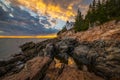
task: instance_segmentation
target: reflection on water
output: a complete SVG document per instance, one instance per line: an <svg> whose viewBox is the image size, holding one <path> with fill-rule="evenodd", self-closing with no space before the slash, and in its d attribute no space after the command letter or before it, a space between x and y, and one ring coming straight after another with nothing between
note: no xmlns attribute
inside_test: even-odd
<svg viewBox="0 0 120 80"><path fill-rule="evenodd" d="M19 46L27 42L28 42L32 41L36 43L42 41L46 39L0 39L0 60L5 59L9 57L10 57L10 55L17 53L21 52L20 51L20 50Z"/></svg>

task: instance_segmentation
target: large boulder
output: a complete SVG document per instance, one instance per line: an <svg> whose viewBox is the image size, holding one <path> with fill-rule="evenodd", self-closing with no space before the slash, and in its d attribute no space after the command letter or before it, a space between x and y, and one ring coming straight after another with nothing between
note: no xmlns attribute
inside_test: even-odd
<svg viewBox="0 0 120 80"><path fill-rule="evenodd" d="M88 45L84 44L79 44L79 46L75 47L73 52L72 56L77 65L79 69L82 69L83 65L88 65L89 63L89 59L88 61L87 55L90 49Z"/></svg>
<svg viewBox="0 0 120 80"><path fill-rule="evenodd" d="M56 53L56 48L54 44L52 43L48 43L50 44L47 44L44 50L44 56L48 56L52 58L54 58L54 56Z"/></svg>
<svg viewBox="0 0 120 80"><path fill-rule="evenodd" d="M106 42L105 52L104 55L102 55L98 57L97 56L95 68L95 73L99 74L100 75L104 74L102 75L110 79L113 78L120 79L120 63L119 65L120 59L120 46L119 48L120 44L119 45L120 42L118 41L114 41L110 42ZM109 47L107 46L109 43Z"/></svg>
<svg viewBox="0 0 120 80"><path fill-rule="evenodd" d="M120 57L120 41L116 41L108 40L109 41L97 40L99 41L87 42L80 42L78 46L74 48L74 50L72 56L72 57L76 63L79 69L83 70L83 67L86 66L87 66L88 70L88 71L93 72L98 75L104 77L105 79L118 78L116 79L120 78L120 63L119 65Z"/></svg>
<svg viewBox="0 0 120 80"><path fill-rule="evenodd" d="M68 63L68 59L70 55L71 55L74 48L77 44L78 43L75 39L69 38L67 39L63 39L60 41L56 43L57 53L55 56L56 58L61 60L61 62Z"/></svg>
<svg viewBox="0 0 120 80"><path fill-rule="evenodd" d="M35 47L35 43L31 42L29 42L25 43L25 44L20 46L20 47L23 52L30 49Z"/></svg>

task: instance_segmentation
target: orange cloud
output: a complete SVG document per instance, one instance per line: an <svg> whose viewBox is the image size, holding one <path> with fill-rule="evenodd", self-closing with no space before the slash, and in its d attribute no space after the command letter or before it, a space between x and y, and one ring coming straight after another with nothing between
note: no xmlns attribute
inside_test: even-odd
<svg viewBox="0 0 120 80"><path fill-rule="evenodd" d="M48 15L52 17L52 18L56 18L61 19L65 21L67 20L74 19L75 16L78 8L80 8L83 14L87 14L86 13L88 9L88 5L82 4L83 0L11 0L12 2L16 4L16 3L19 4L23 5L30 9L31 9L39 14L46 15Z"/></svg>
<svg viewBox="0 0 120 80"><path fill-rule="evenodd" d="M65 21L75 16L76 14L73 10L73 5L71 4L67 5L67 9L61 8L62 7L58 4L54 4L50 2L51 3L46 3L42 0L17 0L17 2L27 7L28 8L29 8L39 13L39 12L45 15L47 14L54 18L56 18L61 19Z"/></svg>

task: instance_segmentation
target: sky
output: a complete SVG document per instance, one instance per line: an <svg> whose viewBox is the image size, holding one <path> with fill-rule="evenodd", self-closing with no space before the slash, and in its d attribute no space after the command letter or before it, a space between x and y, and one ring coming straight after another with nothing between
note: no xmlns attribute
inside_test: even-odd
<svg viewBox="0 0 120 80"><path fill-rule="evenodd" d="M72 20L75 16L78 9L79 9L81 10L83 14L87 14L86 13L88 9L88 4L91 3L92 0L10 0L17 4L20 4L26 6L26 7L31 9L39 14L40 13L44 14L45 15L49 15L53 17L53 18L57 18L65 21L70 20Z"/></svg>
<svg viewBox="0 0 120 80"><path fill-rule="evenodd" d="M41 14L45 16L50 16L51 18L55 18L57 22L57 24L55 26L56 29L62 29L62 28L65 24L67 20L70 21L74 21L74 19L76 15L77 10L80 9L83 15L85 15L88 9L89 4L93 1L91 0L8 0L17 5L20 5L24 6L29 9L35 12L36 13L41 15Z"/></svg>

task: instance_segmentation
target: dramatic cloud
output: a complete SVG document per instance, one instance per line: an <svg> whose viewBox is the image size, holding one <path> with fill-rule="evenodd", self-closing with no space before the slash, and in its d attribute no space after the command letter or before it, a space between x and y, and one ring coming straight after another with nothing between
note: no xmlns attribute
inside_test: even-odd
<svg viewBox="0 0 120 80"><path fill-rule="evenodd" d="M54 18L56 18L61 19L65 21L69 19L73 19L75 16L78 9L79 8L80 8L83 14L87 14L86 13L88 9L88 4L89 4L91 0L13 0L16 2L27 7L28 8L29 8L35 11L40 14L42 13L44 15L48 15Z"/></svg>

